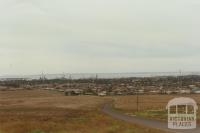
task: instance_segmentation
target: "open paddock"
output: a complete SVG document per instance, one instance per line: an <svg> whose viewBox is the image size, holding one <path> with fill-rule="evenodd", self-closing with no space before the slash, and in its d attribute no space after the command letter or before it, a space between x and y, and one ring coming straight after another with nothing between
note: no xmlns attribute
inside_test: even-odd
<svg viewBox="0 0 200 133"><path fill-rule="evenodd" d="M108 97L88 96L64 96L64 94L52 91L40 90L21 90L17 91L0 91L0 133L163 133L162 131L154 129L144 127L141 125L135 125L131 124L118 120L116 120L106 115L101 112L101 108L104 103L108 101L113 98Z"/></svg>

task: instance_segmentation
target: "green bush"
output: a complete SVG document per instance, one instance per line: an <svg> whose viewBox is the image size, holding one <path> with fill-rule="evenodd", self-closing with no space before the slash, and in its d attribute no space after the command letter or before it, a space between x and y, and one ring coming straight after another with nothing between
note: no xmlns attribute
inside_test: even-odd
<svg viewBox="0 0 200 133"><path fill-rule="evenodd" d="M34 131L30 133L45 133L45 132L38 130Z"/></svg>

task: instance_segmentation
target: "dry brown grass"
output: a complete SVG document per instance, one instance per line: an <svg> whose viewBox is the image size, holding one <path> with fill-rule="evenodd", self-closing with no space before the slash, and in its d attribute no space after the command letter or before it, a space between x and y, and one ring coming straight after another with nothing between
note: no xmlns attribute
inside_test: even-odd
<svg viewBox="0 0 200 133"><path fill-rule="evenodd" d="M138 102L139 100L139 107L140 111L151 109L165 109L166 105L167 105L168 101L176 97L190 97L196 100L197 103L200 103L200 95L139 95ZM119 96L117 97L111 97L114 99L115 103L115 107L119 109L129 110L134 111L136 111L137 107L136 100L137 102L137 96Z"/></svg>
<svg viewBox="0 0 200 133"><path fill-rule="evenodd" d="M176 97L190 97L194 99L198 104L199 106L200 100L200 95L193 94L191 95L139 95L139 111L140 112L136 113L137 109L137 96L127 96L111 97L115 102L115 108L118 110L128 114L135 114L139 115L153 119L163 120L167 120L167 113L166 106L169 100L170 100ZM199 110L197 115L198 117L198 122L200 125L200 113ZM200 109L200 106L199 107Z"/></svg>
<svg viewBox="0 0 200 133"><path fill-rule="evenodd" d="M69 97L65 96L61 93L38 90L31 91L14 91L0 92L0 132L7 133L33 133L35 131L42 131L46 133L160 133L162 132L157 130L141 127L143 126L134 125L124 122L112 119L112 118L106 115L101 113L100 106L110 98L106 98L91 96L83 96Z"/></svg>
<svg viewBox="0 0 200 133"><path fill-rule="evenodd" d="M104 102L104 99L100 98L101 97L89 96L75 96L77 97L71 96L64 96L63 93L59 93L54 91L34 90L23 90L21 91L8 91L0 92L0 107L32 107L41 108L52 108L56 107L61 108L71 108L75 109L82 108L92 108L96 107Z"/></svg>

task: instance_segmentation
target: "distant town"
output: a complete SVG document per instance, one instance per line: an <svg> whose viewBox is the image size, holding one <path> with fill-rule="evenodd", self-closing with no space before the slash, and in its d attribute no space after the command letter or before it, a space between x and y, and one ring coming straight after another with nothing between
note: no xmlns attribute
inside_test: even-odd
<svg viewBox="0 0 200 133"><path fill-rule="evenodd" d="M200 94L200 75L189 75L187 76L166 76L148 77L128 78L108 79L104 79L96 77L97 78L81 79L72 79L63 77L58 79L46 79L44 75L40 79L30 80L19 78L10 78L0 81L0 91L7 91L28 90L39 89L52 91L56 91L62 93L67 96L84 95L96 95L100 96L129 95L148 95L161 94L165 95L176 94Z"/></svg>

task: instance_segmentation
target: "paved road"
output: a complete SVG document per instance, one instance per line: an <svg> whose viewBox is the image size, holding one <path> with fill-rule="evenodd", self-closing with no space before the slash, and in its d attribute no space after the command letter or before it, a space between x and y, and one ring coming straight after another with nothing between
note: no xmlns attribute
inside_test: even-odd
<svg viewBox="0 0 200 133"><path fill-rule="evenodd" d="M122 120L130 123L137 124L152 128L158 129L171 133L200 133L200 127L195 128L197 129L183 130L172 130L167 128L167 123L154 120L150 120L135 116L130 116L120 113L116 111L112 108L112 104L105 104L102 110L105 113L116 119Z"/></svg>

